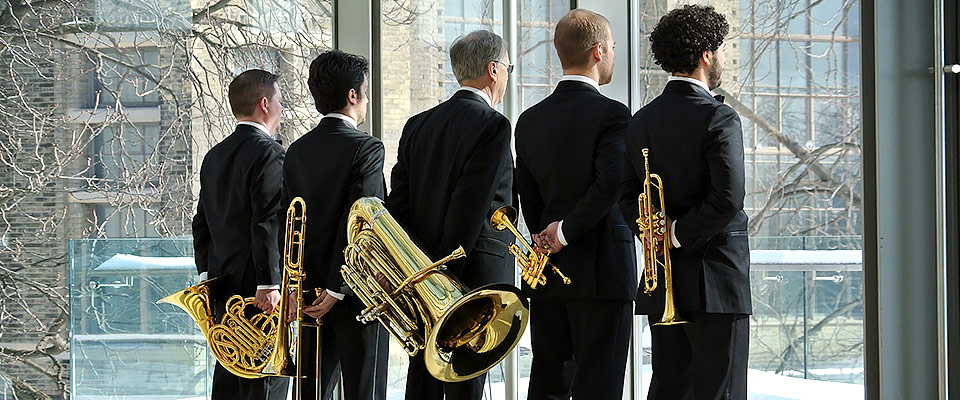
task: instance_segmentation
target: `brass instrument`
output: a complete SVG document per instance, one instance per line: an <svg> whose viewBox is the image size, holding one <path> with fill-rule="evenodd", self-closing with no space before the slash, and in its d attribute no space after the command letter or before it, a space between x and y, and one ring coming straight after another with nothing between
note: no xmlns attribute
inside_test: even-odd
<svg viewBox="0 0 960 400"><path fill-rule="evenodd" d="M363 323L378 320L411 357L423 351L427 370L437 379L448 382L459 382L481 375L505 358L519 341L528 321L529 312L526 299L522 298L514 286L503 284L487 285L465 294L460 284L444 273L446 262L465 256L462 247L443 259L433 262L419 249L376 197L366 197L357 200L350 209L347 221L347 246L344 251L346 264L340 270L346 282L366 307L356 318Z"/></svg>
<svg viewBox="0 0 960 400"><path fill-rule="evenodd" d="M490 221L491 227L498 231L507 229L514 234L519 242L523 244L526 253L515 243L509 246L510 253L514 255L521 272L521 277L532 289L536 289L538 285L543 285L547 282L543 272L548 264L566 286L573 282L567 277L553 264L549 260L550 250L541 251L534 242L531 246L520 233L515 226L518 215L516 208L509 206L502 206L492 214Z"/></svg>
<svg viewBox="0 0 960 400"><path fill-rule="evenodd" d="M653 325L671 325L687 323L678 316L675 307L671 263L669 251L669 237L665 236L668 232L665 209L663 186L662 180L659 175L650 173L649 162L649 149L643 148L642 152L645 168L644 191L638 196L639 210L639 217L636 221L642 234L646 239L643 247L644 257L644 292L650 296L657 287L657 267L662 267L664 271L665 297L664 311L661 320ZM658 191L659 205L658 209L652 203L652 197L651 186ZM657 250L661 245L663 249L663 262L658 259ZM664 236L664 244L657 239L658 235Z"/></svg>
<svg viewBox="0 0 960 400"><path fill-rule="evenodd" d="M258 312L248 317L247 310L256 308L253 304L253 299L234 295L227 300L225 314L218 324L214 319L209 293L209 284L222 277L207 280L165 297L156 302L172 304L184 310L194 319L206 338L213 354L224 368L237 376L250 379L271 376L304 377L299 367L300 359L297 330L302 319L302 293L301 283L304 277L301 266L306 215L304 201L297 196L290 204L287 213L284 265L280 304L270 313ZM288 307L297 307L297 323L286 324L285 318ZM298 304L288 304L288 294L292 291L297 292ZM291 365L294 361L296 366L295 371Z"/></svg>

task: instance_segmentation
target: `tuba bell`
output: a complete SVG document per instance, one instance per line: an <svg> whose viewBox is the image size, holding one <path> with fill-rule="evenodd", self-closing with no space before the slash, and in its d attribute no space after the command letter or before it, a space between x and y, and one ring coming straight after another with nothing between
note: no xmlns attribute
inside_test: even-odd
<svg viewBox="0 0 960 400"><path fill-rule="evenodd" d="M656 239L657 235L664 235L668 233L666 223L665 205L662 178L657 174L651 174L649 167L649 149L645 148L642 151L645 167L645 178L643 183L644 191L638 196L639 212L639 217L636 222L642 235L647 239L643 247L644 259L644 292L650 296L656 289L658 285L657 276L657 268L662 267L664 271L665 301L663 314L661 320L653 325L671 325L687 323L678 316L675 306L669 243L662 243ZM657 196L659 200L659 208L653 204L652 192L651 187L657 190ZM657 257L657 249L661 245L663 249L663 262ZM665 237L665 241L670 239Z"/></svg>
<svg viewBox="0 0 960 400"><path fill-rule="evenodd" d="M299 367L300 359L297 330L303 314L299 304L289 304L287 293L294 292L301 298L301 284L304 277L301 266L306 215L304 201L298 196L291 203L287 211L284 263L280 304L270 313L259 312L251 315L246 311L254 309L253 299L234 295L227 300L225 313L219 323L215 320L209 295L210 285L222 277L209 279L160 299L157 303L169 303L186 311L198 325L207 340L213 354L224 368L237 376L250 379L270 376L303 377ZM287 324L285 318L288 307L298 307L297 320Z"/></svg>
<svg viewBox="0 0 960 400"><path fill-rule="evenodd" d="M464 256L463 248L436 262L431 261L415 244L385 208L381 199L366 197L357 200L350 209L347 221L347 246L344 251L345 265L340 269L345 281L366 307L356 318L363 323L379 321L411 357L424 351L424 361L430 374L441 381L460 382L481 375L504 359L519 341L527 325L529 313L526 299L522 298L515 287L505 284L487 285L466 293L459 283L444 273L446 262Z"/></svg>

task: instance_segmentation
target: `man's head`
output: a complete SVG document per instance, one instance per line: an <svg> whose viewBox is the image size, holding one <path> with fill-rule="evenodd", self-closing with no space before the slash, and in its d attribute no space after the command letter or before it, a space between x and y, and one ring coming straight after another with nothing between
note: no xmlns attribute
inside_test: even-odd
<svg viewBox="0 0 960 400"><path fill-rule="evenodd" d="M278 127L283 109L281 103L281 95L278 80L278 75L259 69L253 69L244 72L235 77L229 86L228 97L234 116L239 120L246 120L260 123L275 134Z"/></svg>
<svg viewBox="0 0 960 400"><path fill-rule="evenodd" d="M725 57L723 53L724 38L729 32L729 26L723 15L717 13L712 6L688 5L670 11L660 19L650 36L651 47L656 61L664 70L672 74L693 75L696 70L701 69L707 78L709 87L713 89L720 86Z"/></svg>
<svg viewBox="0 0 960 400"><path fill-rule="evenodd" d="M600 84L609 83L612 78L615 56L613 39L609 21L601 15L585 9L574 9L565 14L557 24L554 37L554 45L564 70L586 71L596 67L598 74L598 80Z"/></svg>
<svg viewBox="0 0 960 400"><path fill-rule="evenodd" d="M338 112L355 118L358 124L364 123L368 100L367 94L369 65L368 61L361 56L347 53L337 50L330 50L321 54L312 61L309 71L308 85L318 111L323 114Z"/></svg>
<svg viewBox="0 0 960 400"><path fill-rule="evenodd" d="M507 50L507 43L499 36L491 32L483 30L477 30L455 40L450 48L450 58L453 72L457 80L461 84L489 90L492 94L491 99L494 105L499 104L503 99L509 74L512 68Z"/></svg>

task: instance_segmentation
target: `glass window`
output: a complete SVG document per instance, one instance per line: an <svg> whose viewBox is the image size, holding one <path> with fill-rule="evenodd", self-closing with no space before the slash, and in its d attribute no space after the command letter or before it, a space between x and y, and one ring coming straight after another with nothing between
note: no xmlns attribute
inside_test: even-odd
<svg viewBox="0 0 960 400"><path fill-rule="evenodd" d="M0 150L4 218L0 222L0 263L12 271L28 271L29 280L4 282L0 336L14 348L38 349L37 358L20 358L0 353L0 382L10 375L20 378L26 393L43 392L54 398L115 397L125 395L159 395L204 397L206 381L180 382L166 379L178 369L175 361L162 360L163 349L183 348L170 342L191 340L190 351L203 351L204 346L192 331L188 337L156 337L169 334L155 318L143 318L153 304L122 307L133 296L154 297L158 294L146 279L129 284L119 274L96 280L117 285L86 293L86 331L71 332L61 316L68 300L61 289L67 287L67 239L113 237L184 237L190 235L197 191L196 176L206 151L233 131L235 121L227 100L227 85L242 69L261 68L279 73L286 110L279 134L289 141L316 123L318 115L310 104L304 72L313 55L332 46L333 4L331 0L259 0L237 1L197 0L89 0L57 2L1 2L0 30L9 45L0 47L6 73L0 74L0 92L6 101L0 112L4 140ZM49 338L75 338L74 334L96 335L88 348L77 343L69 360L64 357L65 348ZM159 366L157 370L125 374L133 364ZM207 368L189 357L181 359L199 374ZM179 277L163 284L182 288L187 281ZM196 274L193 269L185 269L178 274Z"/></svg>

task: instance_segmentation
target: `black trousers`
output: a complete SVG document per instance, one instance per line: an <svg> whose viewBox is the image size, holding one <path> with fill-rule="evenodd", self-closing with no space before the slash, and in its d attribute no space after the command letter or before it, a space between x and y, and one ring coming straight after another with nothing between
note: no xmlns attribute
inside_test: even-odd
<svg viewBox="0 0 960 400"><path fill-rule="evenodd" d="M346 400L382 400L386 398L386 384L389 348L389 336L385 329L377 322L365 325L355 319L363 306L354 296L348 296L336 304L322 319L320 356L321 362L319 383L323 392L322 397L318 397L316 380L307 379L302 381L302 387L295 387L303 400L314 400L319 398L330 400L333 396L333 390L338 378L342 378L342 391ZM302 370L315 374L317 348L315 327L304 327L301 331L301 342L304 347Z"/></svg>
<svg viewBox="0 0 960 400"><path fill-rule="evenodd" d="M286 400L288 392L289 378L283 377L269 377L253 379L242 378L234 375L221 365L218 360L215 367L212 385L211 400Z"/></svg>
<svg viewBox="0 0 960 400"><path fill-rule="evenodd" d="M533 357L528 393L528 400L551 399L575 399L618 400L622 398L624 379L632 325L632 302L619 300L581 299L547 299L535 298L530 301L531 309L530 328Z"/></svg>
<svg viewBox="0 0 960 400"><path fill-rule="evenodd" d="M697 312L683 312L682 317L690 323L670 326L651 326L653 374L648 394L649 400L709 400L724 399L745 400L747 396L747 365L749 350L749 315L739 314L721 314ZM660 314L648 316L653 323L660 320Z"/></svg>
<svg viewBox="0 0 960 400"><path fill-rule="evenodd" d="M454 383L444 382L435 378L428 372L424 363L422 351L414 357L410 357L406 383L405 400L461 400L482 400L483 388L487 374L485 373L475 378L461 382Z"/></svg>

